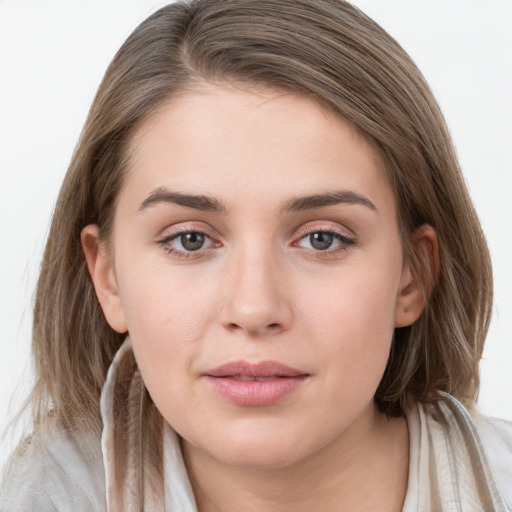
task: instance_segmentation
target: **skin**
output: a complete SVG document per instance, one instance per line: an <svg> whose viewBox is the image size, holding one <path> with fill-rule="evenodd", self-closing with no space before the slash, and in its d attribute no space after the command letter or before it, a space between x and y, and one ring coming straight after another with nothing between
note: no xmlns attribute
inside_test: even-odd
<svg viewBox="0 0 512 512"><path fill-rule="evenodd" d="M86 226L81 237L97 295L110 325L119 332L129 332L144 382L163 417L181 435L184 457L200 511L300 510L401 510L407 486L408 436L405 419L388 419L377 410L372 400L385 368L395 327L414 323L424 307L424 293L403 258L395 200L381 163L371 145L344 120L332 115L307 98L271 90L239 90L220 85L207 85L197 92L173 98L139 127L131 142L131 161L117 204L112 239L106 244L99 242L97 225ZM222 364L241 359L252 362L275 360L309 375L295 392L269 407L241 407L220 396L205 380L203 373ZM291 198L348 190L364 202L344 202L289 212ZM164 191L205 195L222 204L222 211L206 211L161 199ZM435 250L435 232L425 225L414 236L415 247L429 257ZM196 251L184 251L182 233L206 233L204 246ZM330 247L319 250L311 234L334 233Z"/></svg>

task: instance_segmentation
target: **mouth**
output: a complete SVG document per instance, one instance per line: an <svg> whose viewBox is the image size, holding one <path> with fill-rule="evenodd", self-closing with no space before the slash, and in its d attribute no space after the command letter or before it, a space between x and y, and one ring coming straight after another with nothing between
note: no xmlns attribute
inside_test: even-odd
<svg viewBox="0 0 512 512"><path fill-rule="evenodd" d="M235 380L246 381L257 381L262 382L272 380L276 378L283 378L280 376L268 376L270 377L256 376L252 377L247 375L239 374L238 375L234 375L229 377Z"/></svg>
<svg viewBox="0 0 512 512"><path fill-rule="evenodd" d="M272 405L282 400L297 390L308 378L309 374L274 361L265 361L254 364L243 361L236 361L221 366L207 372L203 375L216 393L236 405L246 407L262 407Z"/></svg>

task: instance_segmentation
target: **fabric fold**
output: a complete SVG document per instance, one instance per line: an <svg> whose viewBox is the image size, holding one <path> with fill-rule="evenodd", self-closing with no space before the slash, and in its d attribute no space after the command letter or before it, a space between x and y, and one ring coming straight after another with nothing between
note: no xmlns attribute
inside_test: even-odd
<svg viewBox="0 0 512 512"><path fill-rule="evenodd" d="M510 511L499 489L477 428L468 411L459 401L446 393L439 392L440 399L433 404L418 404L422 432L426 434L421 440L419 485L420 491L418 512L442 511L505 512Z"/></svg>
<svg viewBox="0 0 512 512"><path fill-rule="evenodd" d="M137 367L129 338L127 338L117 353L108 372L107 377L102 393L100 405L103 423L102 444L103 460L105 469L107 512L117 512L164 511L164 481L162 465L163 435L163 419L150 400Z"/></svg>
<svg viewBox="0 0 512 512"><path fill-rule="evenodd" d="M148 395L134 357L130 340L127 338L117 353L109 370L101 398L103 429L101 441L105 474L107 512L197 512L194 496L183 459L178 434L165 422ZM432 512L472 511L477 512L510 512L496 480L479 431L472 417L460 402L446 393L439 393L438 400L429 404L414 403L407 418L410 438L410 458L408 490L403 511Z"/></svg>

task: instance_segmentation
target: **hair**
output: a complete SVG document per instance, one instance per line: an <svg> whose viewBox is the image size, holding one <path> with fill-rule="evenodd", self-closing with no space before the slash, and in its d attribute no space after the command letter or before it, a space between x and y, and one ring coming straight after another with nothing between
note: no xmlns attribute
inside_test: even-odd
<svg viewBox="0 0 512 512"><path fill-rule="evenodd" d="M130 138L140 123L171 98L206 83L229 83L244 87L267 87L304 95L350 122L379 152L396 199L404 255L424 287L428 305L413 326L395 329L389 360L374 400L388 416L405 413L409 396L424 402L436 400L436 391L448 392L470 406L476 400L479 386L478 366L490 318L492 299L492 271L486 241L466 187L442 113L421 73L400 45L378 25L350 3L339 0L194 0L174 3L160 9L136 28L112 60L96 95L58 197L38 281L32 334L37 379L31 397L35 427L51 415L70 428L81 422L100 424L99 401L108 368L125 335L115 332L106 322L88 273L80 239L81 231L87 224L99 224L101 239L108 241L128 159ZM439 259L438 272L413 249L412 234L421 225L430 224L437 232Z"/></svg>

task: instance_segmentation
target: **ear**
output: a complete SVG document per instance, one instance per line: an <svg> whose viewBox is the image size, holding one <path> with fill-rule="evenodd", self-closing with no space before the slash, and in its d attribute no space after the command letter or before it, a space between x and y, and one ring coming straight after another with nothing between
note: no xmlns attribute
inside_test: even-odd
<svg viewBox="0 0 512 512"><path fill-rule="evenodd" d="M417 320L426 306L429 297L433 289L439 273L439 260L437 236L432 226L425 224L416 230L412 237L413 250L419 267L413 271L410 261L404 264L395 314L395 327L407 327Z"/></svg>
<svg viewBox="0 0 512 512"><path fill-rule="evenodd" d="M127 327L120 297L118 291L114 269L105 243L100 240L98 226L92 224L85 227L81 233L81 238L82 246L86 259L88 268L95 290L97 296L109 325L117 332L122 333L127 332Z"/></svg>

